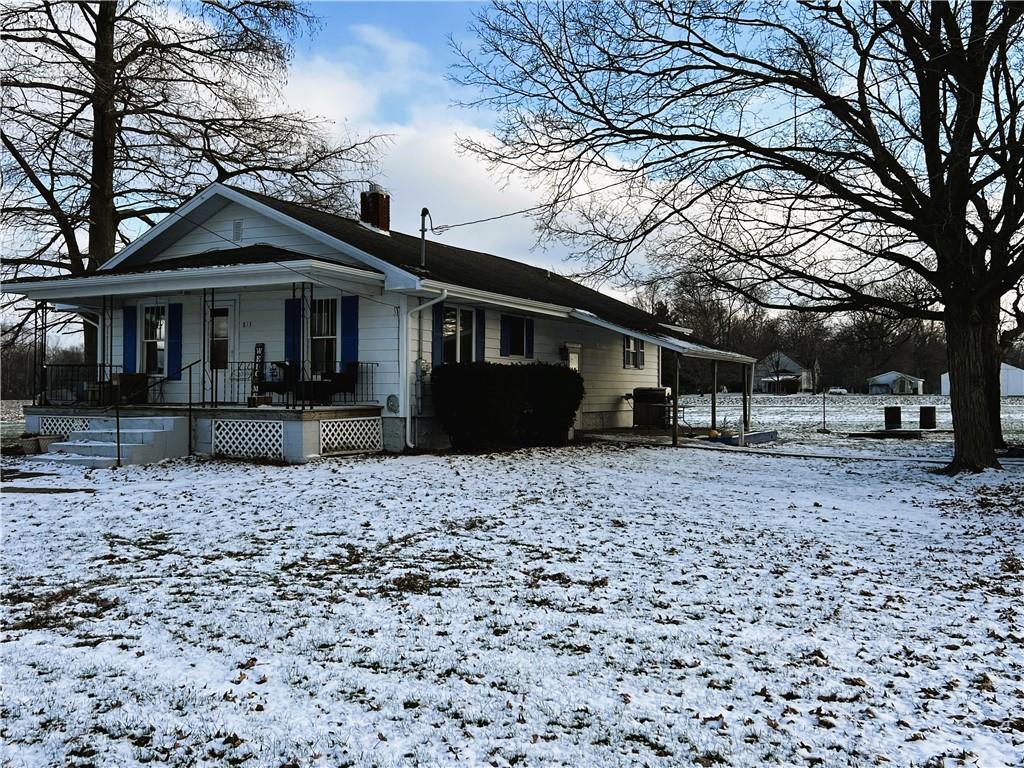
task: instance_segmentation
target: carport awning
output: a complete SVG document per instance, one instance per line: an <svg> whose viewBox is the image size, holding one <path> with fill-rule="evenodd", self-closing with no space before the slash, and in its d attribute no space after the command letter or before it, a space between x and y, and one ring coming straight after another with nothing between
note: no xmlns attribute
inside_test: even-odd
<svg viewBox="0 0 1024 768"><path fill-rule="evenodd" d="M615 331L676 352L685 357L690 358L742 364L754 364L756 359L742 354L724 351L669 336L643 332L607 321L592 313L584 310L572 309L568 315L574 319L589 323L596 326Z"/></svg>

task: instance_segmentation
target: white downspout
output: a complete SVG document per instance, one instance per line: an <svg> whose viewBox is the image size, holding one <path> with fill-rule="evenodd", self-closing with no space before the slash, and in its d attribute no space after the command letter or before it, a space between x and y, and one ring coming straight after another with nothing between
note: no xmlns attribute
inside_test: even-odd
<svg viewBox="0 0 1024 768"><path fill-rule="evenodd" d="M407 448L412 449L416 447L413 441L412 436L413 415L412 412L412 400L410 396L411 384L411 377L407 377L406 385L406 427L405 440ZM448 296L448 289L443 289L440 295L428 302L420 304L407 311L406 328L405 332L407 339L412 325L411 321L414 314L420 313L423 310L436 304L444 301ZM407 341L406 346L406 357L411 347ZM420 344L422 339L418 339Z"/></svg>

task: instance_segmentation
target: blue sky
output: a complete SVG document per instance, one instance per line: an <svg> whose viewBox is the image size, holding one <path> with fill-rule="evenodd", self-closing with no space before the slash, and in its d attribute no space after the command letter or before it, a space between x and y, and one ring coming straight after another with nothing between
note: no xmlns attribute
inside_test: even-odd
<svg viewBox="0 0 1024 768"><path fill-rule="evenodd" d="M485 7L478 3L404 2L313 2L310 7L323 21L317 36L296 41L295 56L285 96L290 105L333 120L340 132L388 134L391 138L383 153L380 182L392 195L392 228L411 233L418 231L420 208L429 207L435 224L450 224L518 210L534 205L539 199L526 180L497 177L475 158L458 153L457 136L485 137L495 116L453 106L455 99L473 97L445 78L454 59L448 43L449 35L471 44L474 38L469 30L473 12ZM567 273L577 267L567 261L564 248L534 249L536 238L530 218L514 217L502 221L456 230L437 238L451 244L491 252Z"/></svg>

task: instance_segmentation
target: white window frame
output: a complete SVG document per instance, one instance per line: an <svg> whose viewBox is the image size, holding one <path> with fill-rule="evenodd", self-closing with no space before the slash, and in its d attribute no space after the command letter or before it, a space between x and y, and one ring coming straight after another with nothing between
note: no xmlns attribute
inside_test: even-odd
<svg viewBox="0 0 1024 768"><path fill-rule="evenodd" d="M309 361L310 371L312 371L313 359L313 349L314 339L322 339L333 338L329 335L313 336L314 303L321 301L334 301L334 309L333 337L334 343L334 358L331 362L331 368L337 368L338 358L340 351L341 323L341 304L340 297L336 295L328 295L324 296L313 296L310 300L310 308L306 333L309 349L307 358Z"/></svg>
<svg viewBox="0 0 1024 768"><path fill-rule="evenodd" d="M169 334L169 309L167 301L153 300L138 303L139 321L139 330L137 342L138 346L138 361L137 370L150 376L165 376L167 372L167 362ZM163 352L163 364L160 371L147 371L147 342L159 340L149 340L146 334L146 310L157 308L162 309L164 325Z"/></svg>
<svg viewBox="0 0 1024 768"><path fill-rule="evenodd" d="M641 370L645 368L645 342L641 339L623 334L623 368Z"/></svg>
<svg viewBox="0 0 1024 768"><path fill-rule="evenodd" d="M475 308L466 305L445 303L443 309L446 314L449 309L456 311L456 320L455 345L456 359L450 362L456 363L471 362L476 362L477 317ZM471 318L470 322L472 327L471 337L470 360L466 361L460 359L461 355L461 333L461 319L463 310L469 312ZM442 351L442 363L449 364L443 359L444 349L444 319L442 316L442 333L441 337Z"/></svg>
<svg viewBox="0 0 1024 768"><path fill-rule="evenodd" d="M521 321L523 330L522 335L522 340L523 354L516 354L512 352L512 341L513 335L510 328L509 337L509 353L506 358L511 359L526 360L535 359L536 353L534 349L534 355L529 357L526 353L527 345L527 316L523 315L505 312L501 315L510 319L516 319ZM501 320L499 318L499 332Z"/></svg>

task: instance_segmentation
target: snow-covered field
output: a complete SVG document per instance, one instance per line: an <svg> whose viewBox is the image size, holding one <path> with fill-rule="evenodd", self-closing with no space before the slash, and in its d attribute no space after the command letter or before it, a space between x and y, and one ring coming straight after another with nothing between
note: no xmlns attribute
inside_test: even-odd
<svg viewBox="0 0 1024 768"><path fill-rule="evenodd" d="M51 476L19 478L10 473L29 464L4 462L0 764L6 766L209 765L281 766L506 765L770 765L1019 766L1024 752L1024 636L1021 582L1024 565L1024 471L949 479L912 464L796 459L713 451L596 445L479 456L365 457L280 467L190 459L114 471L49 468ZM89 489L55 494L17 492L18 488Z"/></svg>
<svg viewBox="0 0 1024 768"><path fill-rule="evenodd" d="M817 432L822 425L822 397L810 395L773 396L769 395L754 395L752 403L752 429L777 430L780 440L764 447L768 449L803 450L816 453L867 453L879 455L928 457L948 460L952 455L952 421L949 398L940 396L866 396L862 395L830 396L825 398L825 424L828 434ZM893 405L902 406L902 422L905 429L917 429L920 405L935 406L939 432L925 436L922 440L902 441L850 438L847 433L882 429L884 425L884 407ZM1004 434L1010 442L1024 443L1024 398L1010 397L1002 399L1002 417ZM681 422L696 427L710 425L711 395L696 396L680 397ZM737 428L741 419L741 396L729 393L718 397L718 423Z"/></svg>

